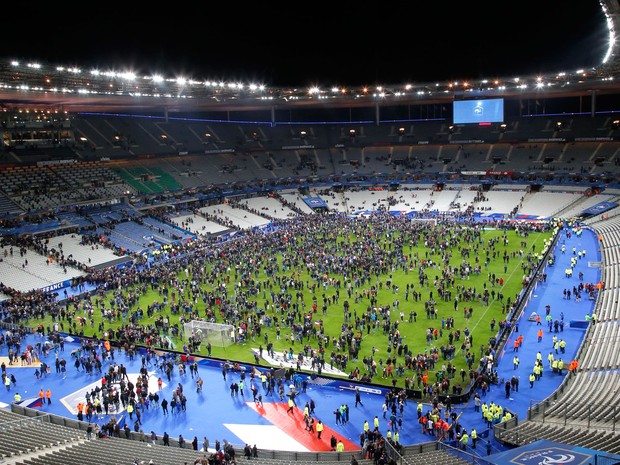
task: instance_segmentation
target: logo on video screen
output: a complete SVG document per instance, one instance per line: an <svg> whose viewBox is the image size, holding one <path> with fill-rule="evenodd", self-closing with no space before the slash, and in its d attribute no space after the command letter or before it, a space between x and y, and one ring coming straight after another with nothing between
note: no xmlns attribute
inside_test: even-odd
<svg viewBox="0 0 620 465"><path fill-rule="evenodd" d="M561 448L551 447L538 450L527 451L515 457L512 461L513 463L521 465L554 465L567 464L580 465L586 463L591 456L574 450L569 450Z"/></svg>
<svg viewBox="0 0 620 465"><path fill-rule="evenodd" d="M482 104L479 101L473 109L473 114L475 117L479 117L483 116L484 112L484 108Z"/></svg>

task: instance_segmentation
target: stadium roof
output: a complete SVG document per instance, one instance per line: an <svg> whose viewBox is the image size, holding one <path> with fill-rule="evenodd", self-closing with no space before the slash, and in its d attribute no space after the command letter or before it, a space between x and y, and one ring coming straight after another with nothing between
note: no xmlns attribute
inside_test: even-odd
<svg viewBox="0 0 620 465"><path fill-rule="evenodd" d="M620 94L620 60L617 55L617 31L620 25L620 5L617 0L599 0L608 20L609 48L603 63L595 68L567 70L545 75L527 75L469 81L393 83L377 84L372 87L291 88L267 87L255 83L192 80L175 77L137 75L127 71L101 70L85 70L45 63L28 63L6 58L0 60L0 103L3 107L44 105L70 112L108 111L113 112L158 109L170 112L263 110L289 108L362 107L390 105L416 105L449 103L459 99L502 98L555 98L589 96L595 94Z"/></svg>
<svg viewBox="0 0 620 465"><path fill-rule="evenodd" d="M490 81L402 84L350 89L340 88L322 89L266 88L237 83L184 82L170 79L157 80L152 77L129 76L116 73L90 73L48 65L22 64L0 59L0 104L5 107L43 105L60 108L68 112L91 111L123 111L145 109L165 109L172 112L189 111L216 111L278 109L286 108L363 107L379 105L408 105L448 103L461 99L492 98L554 98L590 95L595 92L602 94L620 94L620 68L603 67L599 69L579 70L544 76L516 77Z"/></svg>

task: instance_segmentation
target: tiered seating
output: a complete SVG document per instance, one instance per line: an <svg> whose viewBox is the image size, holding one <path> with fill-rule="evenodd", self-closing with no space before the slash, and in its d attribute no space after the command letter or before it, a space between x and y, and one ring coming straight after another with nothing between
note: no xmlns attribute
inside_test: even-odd
<svg viewBox="0 0 620 465"><path fill-rule="evenodd" d="M34 211L51 208L63 205L71 205L87 200L102 200L134 193L133 189L99 162L77 163L54 164L41 166L19 166L0 171L0 182L8 196L14 204L18 204L22 208Z"/></svg>
<svg viewBox="0 0 620 465"><path fill-rule="evenodd" d="M602 254L603 260L602 280L604 287L598 291L597 301L593 313L597 314L596 323L589 325L584 342L577 357L579 364L577 371L568 377L558 392L548 399L534 406L530 411L531 419L520 423L517 429L503 434L512 434L513 444L527 444L529 432L532 437L539 438L541 423L549 423L555 425L560 441L615 453L620 449L620 435L615 434L614 427L617 423L620 415L614 402L608 400L617 398L617 388L620 384L620 311L618 311L618 298L620 290L620 281L617 270L620 259L616 253L620 245L620 216L615 216L607 220L599 220L591 223L601 235ZM612 432L613 437L600 435L599 431ZM567 424L580 429L575 435ZM552 439L549 433L545 432L545 439Z"/></svg>
<svg viewBox="0 0 620 465"><path fill-rule="evenodd" d="M48 171L46 167L30 166L16 166L0 170L0 184L5 192L12 197L35 189L44 188L55 181L47 177Z"/></svg>
<svg viewBox="0 0 620 465"><path fill-rule="evenodd" d="M618 336L617 332L618 324L607 322L599 322L589 334L589 342L591 346L584 355L582 363L582 369L587 370L591 370L611 368L616 365L616 353L608 353L609 342Z"/></svg>
<svg viewBox="0 0 620 465"><path fill-rule="evenodd" d="M72 142L67 142L67 145L58 145L53 143L51 139L44 141L40 140L36 140L36 144L31 146L16 144L12 149L19 158L21 160L30 163L47 162L55 160L59 161L62 160L72 159L76 157L76 153L72 146Z"/></svg>
<svg viewBox="0 0 620 465"><path fill-rule="evenodd" d="M308 174L331 175L336 174L334 171L334 160L337 159L340 149L328 149L326 150L320 150L308 151L305 155L307 162L314 163L316 169L309 169L300 173L301 174Z"/></svg>
<svg viewBox="0 0 620 465"><path fill-rule="evenodd" d="M419 170L424 165L426 157L431 156L427 153L421 151L423 146L395 146L390 148L390 152L392 156L392 162L401 170L408 172ZM379 147L374 150L379 151L379 157L383 158L378 161L385 163L385 150L383 150Z"/></svg>
<svg viewBox="0 0 620 465"><path fill-rule="evenodd" d="M216 234L226 231L230 228L214 221L209 220L200 215L191 213L189 214L185 213L171 218L170 221L177 226L197 235Z"/></svg>
<svg viewBox="0 0 620 465"><path fill-rule="evenodd" d="M183 151L191 153L199 153L204 151L209 143L209 139L206 135L205 124L201 122L180 121L172 120L166 121L159 121L156 126L171 139L174 141L179 151Z"/></svg>
<svg viewBox="0 0 620 465"><path fill-rule="evenodd" d="M209 457L210 452L196 451L190 447L180 448L176 439L170 437L170 447L162 446L160 436L154 445L143 433L130 432L128 439L114 437L98 438L95 434L90 441L86 437L86 423L46 414L13 404L15 412L0 408L0 453L5 457L10 457L15 465L105 465L126 464L136 459L142 463L178 465L193 463L196 459ZM257 462L269 465L314 465L318 462L327 465L339 465L350 458L351 452L338 453L334 452L297 452L293 455L286 451L268 450L259 450ZM448 450L437 448L437 443L428 443L409 450L403 450L403 462L409 464L436 463L442 465L465 464L469 461L456 456ZM235 450L237 463L255 462L244 458L241 450ZM359 465L371 465L374 460L358 458Z"/></svg>
<svg viewBox="0 0 620 465"><path fill-rule="evenodd" d="M138 192L144 194L160 193L166 190L155 181L153 173L141 166L133 166L131 167L118 167L112 168L116 175Z"/></svg>
<svg viewBox="0 0 620 465"><path fill-rule="evenodd" d="M5 409L0 409L0 453L2 457L9 457L30 452L41 450L62 444L76 443L84 438L84 434L79 430L59 425L52 425L47 417L41 416L29 418Z"/></svg>
<svg viewBox="0 0 620 465"><path fill-rule="evenodd" d="M259 226L263 226L269 224L270 220L264 217L247 211L247 210L227 204L216 204L218 205L209 206L201 208L200 211L208 215L212 215L222 219L222 223L240 229L248 229Z"/></svg>
<svg viewBox="0 0 620 465"><path fill-rule="evenodd" d="M604 145L599 142L581 142L572 144L565 144L564 150L560 159L553 162L556 171L561 170L576 172L591 172L596 166L595 161L600 157L604 159L610 154L598 153L600 148Z"/></svg>
<svg viewBox="0 0 620 465"><path fill-rule="evenodd" d="M108 223L112 221L119 221L123 220L123 215L119 212L112 211L108 209L99 210L88 212L88 217L96 224L102 225Z"/></svg>
<svg viewBox="0 0 620 465"><path fill-rule="evenodd" d="M414 141L428 140L426 141L438 140L445 137L447 133L444 122L442 121L415 121L415 122L404 124L397 127L391 127L392 131L397 131L400 127L404 127L407 135L408 133Z"/></svg>
<svg viewBox="0 0 620 465"><path fill-rule="evenodd" d="M201 163L197 157L169 157L158 159L158 165L161 169L166 171L167 174L175 179L175 181L182 185L182 188L187 189L206 185L205 184L202 175L204 162Z"/></svg>
<svg viewBox="0 0 620 465"><path fill-rule="evenodd" d="M492 163L492 152L491 150L492 146L487 144L472 144L460 147L458 157L456 160L459 164L462 170L482 170L491 169ZM458 137L454 133L451 137Z"/></svg>
<svg viewBox="0 0 620 465"><path fill-rule="evenodd" d="M235 154L234 165L237 167L230 173L235 181L255 181L270 180L276 177L285 177L278 167L278 163L267 154L265 154L257 159L255 154Z"/></svg>
<svg viewBox="0 0 620 465"><path fill-rule="evenodd" d="M83 187L93 187L95 182L115 184L123 182L120 178L102 162L87 162L77 163L51 165L48 168L64 180L67 185L74 188Z"/></svg>
<svg viewBox="0 0 620 465"><path fill-rule="evenodd" d="M140 252L146 249L174 242L171 237L148 226L141 225L132 221L125 221L116 224L112 227L98 228L98 232L103 235L112 243L118 247L134 252Z"/></svg>
<svg viewBox="0 0 620 465"><path fill-rule="evenodd" d="M298 191L294 190L286 190L280 192L280 194L284 200L295 206L298 209L305 213L310 214L314 213L313 209L308 206L301 196Z"/></svg>
<svg viewBox="0 0 620 465"><path fill-rule="evenodd" d="M375 463L374 459L367 459L359 457L360 451L352 452L292 452L272 450L258 450L258 460L261 464L270 465L315 465L319 463L325 465L340 465L350 461L350 456L354 455L360 465L370 465ZM440 448L443 446L435 441L411 446L402 447L401 452L402 462L397 458L398 463L411 464L416 464L438 463L443 465L462 464L471 463L471 459L467 460L457 456L460 452L449 448Z"/></svg>
<svg viewBox="0 0 620 465"><path fill-rule="evenodd" d="M76 137L78 141L83 138L87 142L78 142L76 148L80 150L96 152L99 157L103 156L112 157L116 151L118 156L127 156L128 152L115 145L115 137L118 133L106 123L106 118L84 115L79 118L74 118L72 124ZM119 124L120 119L115 119L112 125Z"/></svg>
<svg viewBox="0 0 620 465"><path fill-rule="evenodd" d="M100 237L104 238L107 243L112 244L125 253L135 253L142 252L147 249L152 245L150 241L138 242L134 241L134 240L107 228L97 228L96 232Z"/></svg>
<svg viewBox="0 0 620 465"><path fill-rule="evenodd" d="M445 164L454 164L460 169L465 169L467 165L463 162L461 146L456 144L452 145L441 145L437 147L426 147L422 150L422 154L418 156L420 163L420 168L427 170L438 170Z"/></svg>
<svg viewBox="0 0 620 465"><path fill-rule="evenodd" d="M394 201L389 209L390 211L419 212L427 211L432 207L431 202L433 194L433 186L430 184L414 184L410 185L402 185L393 193L392 197Z"/></svg>
<svg viewBox="0 0 620 465"><path fill-rule="evenodd" d="M600 174L608 172L617 172L620 161L619 157L620 149L620 144L616 141L609 141L598 146L595 152L591 154L590 161L593 165L590 171L593 174Z"/></svg>
<svg viewBox="0 0 620 465"><path fill-rule="evenodd" d="M598 135L601 137L610 137L613 135L613 131L611 127L611 120L615 116L606 115L606 116L583 118L573 118L570 125L572 130L576 137L585 137L594 135Z"/></svg>
<svg viewBox="0 0 620 465"><path fill-rule="evenodd" d="M389 173L398 168L406 164L406 158L407 154L399 154L398 156L394 156L393 151L393 147L374 147L370 146L362 148L362 154L363 158L359 161L363 171L368 172L375 173L385 172Z"/></svg>
<svg viewBox="0 0 620 465"><path fill-rule="evenodd" d="M505 170L506 166L509 163L511 151L512 151L513 145L509 144L501 144L497 143L491 145L490 152L487 161L491 162L492 164L491 170L498 171Z"/></svg>
<svg viewBox="0 0 620 465"><path fill-rule="evenodd" d="M71 212L60 212L56 214L59 221L63 224L69 226L78 226L82 228L87 228L93 225L92 221L87 218L79 213Z"/></svg>
<svg viewBox="0 0 620 465"><path fill-rule="evenodd" d="M62 251L66 257L71 256L79 262L89 266L93 266L109 262L117 259L118 257L111 249L104 247L97 247L89 245L84 245L81 240L81 236L73 234L63 234L49 239L49 248L61 249L59 244L62 244Z"/></svg>
<svg viewBox="0 0 620 465"><path fill-rule="evenodd" d="M348 191L346 194L349 213L369 212L381 210L382 211L389 211L389 205L387 200L390 192L386 190L365 190Z"/></svg>
<svg viewBox="0 0 620 465"><path fill-rule="evenodd" d="M459 190L445 189L441 191L432 191L432 197L433 202L430 208L432 211L443 212L448 212L452 210L452 206L456 200L459 193Z"/></svg>
<svg viewBox="0 0 620 465"><path fill-rule="evenodd" d="M178 240L188 239L192 237L192 235L169 224L152 217L143 217L142 222L149 228L159 234L164 235L172 239L178 238Z"/></svg>
<svg viewBox="0 0 620 465"><path fill-rule="evenodd" d="M321 173L324 174L347 175L356 173L360 171L369 172L389 173L393 169L384 167L381 171L376 171L370 167L365 165L364 147L350 147L346 149L341 149L338 151L331 151L332 157L329 164L326 164L327 169L327 173Z"/></svg>
<svg viewBox="0 0 620 465"><path fill-rule="evenodd" d="M517 209L525 195L523 190L507 190L491 189L484 195L488 199L488 203L492 208L493 213L501 213L507 215Z"/></svg>
<svg viewBox="0 0 620 465"><path fill-rule="evenodd" d="M547 218L553 217L569 205L582 197L582 194L578 192L551 192L544 191L540 192L530 193L526 195L524 200L517 212L517 215L529 215Z"/></svg>
<svg viewBox="0 0 620 465"><path fill-rule="evenodd" d="M0 215L14 214L19 213L23 213L25 210L5 194L0 191Z"/></svg>
<svg viewBox="0 0 620 465"><path fill-rule="evenodd" d="M407 455L403 455L403 462L408 465L428 465L429 463L441 465L464 465L472 462L456 456L444 450L434 450L436 451L424 452L419 454Z"/></svg>
<svg viewBox="0 0 620 465"><path fill-rule="evenodd" d="M474 206L475 202L475 198L477 194L477 190L472 190L470 186L464 184L459 191L455 199L455 207L456 211L465 212L469 206Z"/></svg>
<svg viewBox="0 0 620 465"><path fill-rule="evenodd" d="M78 276L82 276L86 273L71 267L64 268L55 261L49 263L48 258L33 251L30 251L22 257L15 249L12 256L10 252L10 246L0 248L0 255L4 258L0 264L0 274L3 284L19 291L26 292L62 282Z"/></svg>
<svg viewBox="0 0 620 465"><path fill-rule="evenodd" d="M514 445L523 445L531 443L541 439L559 442L610 453L618 453L620 450L620 434L611 430L594 432L590 431L585 427L565 427L549 423L527 422L521 422L517 428L506 430L500 430L499 435L499 439L503 442Z"/></svg>
<svg viewBox="0 0 620 465"><path fill-rule="evenodd" d="M278 198L260 196L241 200L240 203L245 204L250 210L255 211L274 219L285 219L297 216L297 213L284 205L282 203Z"/></svg>
<svg viewBox="0 0 620 465"><path fill-rule="evenodd" d="M15 464L32 465L106 465L127 464L136 458L148 465L151 460L156 464L182 465L186 463L193 464L196 459L205 457L205 453L186 448L174 447L168 447L142 442L111 437L109 438L93 440L84 442L51 452L41 454L35 457L21 459Z"/></svg>
<svg viewBox="0 0 620 465"><path fill-rule="evenodd" d="M262 465L318 465L316 464L325 465L342 465L347 462L350 462L350 455L346 453L339 453L344 456L349 460L337 459L331 460L327 459L328 455L325 452L323 456L319 453L319 460L309 460L296 459L292 458L288 459L283 458L279 459L273 458L264 458L259 451L258 460L254 459L248 460L244 458L237 460L247 464L259 462ZM357 458L358 463L361 465L373 465L375 460L367 459L361 459ZM337 453L330 453L331 456ZM303 455L298 453L295 455Z"/></svg>
<svg viewBox="0 0 620 465"><path fill-rule="evenodd" d="M602 194L595 196L589 196L582 195L579 200L569 205L563 210L559 212L559 216L566 218L571 218L575 217L579 215L585 210L603 201L612 201L616 197L613 195L609 195Z"/></svg>
<svg viewBox="0 0 620 465"><path fill-rule="evenodd" d="M283 150L277 153L269 152L268 160L272 164L273 168L270 173L271 176L275 175L278 178L285 178L299 175L298 171L300 160L297 150ZM259 154L251 154L255 157Z"/></svg>
<svg viewBox="0 0 620 465"><path fill-rule="evenodd" d="M328 192L324 193L320 193L320 198L324 200L329 210L331 211L343 213L350 213L348 205L348 199L345 193L339 192Z"/></svg>
<svg viewBox="0 0 620 465"><path fill-rule="evenodd" d="M170 437L170 447L163 447L160 436L155 444L148 442L145 434L130 432L129 438L106 437L100 440L94 433L91 440L87 439L86 431L87 423L47 414L12 403L11 410L0 409L0 459L10 457L10 463L17 465L117 465L124 465L135 459L148 463L178 465L191 464L198 458L204 458L207 454L201 451L195 451L188 445L184 448L180 448L176 439Z"/></svg>

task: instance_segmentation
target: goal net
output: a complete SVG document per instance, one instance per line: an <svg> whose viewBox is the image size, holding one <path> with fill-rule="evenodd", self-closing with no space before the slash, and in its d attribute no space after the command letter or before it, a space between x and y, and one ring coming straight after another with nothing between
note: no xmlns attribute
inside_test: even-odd
<svg viewBox="0 0 620 465"><path fill-rule="evenodd" d="M411 218L411 223L415 224L432 225L434 226L437 225L437 219L435 218Z"/></svg>
<svg viewBox="0 0 620 465"><path fill-rule="evenodd" d="M191 340L201 345L205 345L210 342L212 346L221 347L227 347L235 342L235 328L233 325L216 323L197 320L193 320L184 324L184 334L186 340Z"/></svg>

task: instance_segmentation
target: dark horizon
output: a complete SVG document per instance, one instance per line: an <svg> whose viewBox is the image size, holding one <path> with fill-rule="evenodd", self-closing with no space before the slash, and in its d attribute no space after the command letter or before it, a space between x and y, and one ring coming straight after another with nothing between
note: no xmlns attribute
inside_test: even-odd
<svg viewBox="0 0 620 465"><path fill-rule="evenodd" d="M99 24L77 20L72 21L70 39L51 40L50 46L33 46L31 41L12 40L8 58L48 62L52 64L121 71L134 70L144 74L167 72L197 79L254 81L277 87L311 86L315 84L351 86L475 79L563 71L599 65L606 49L607 34L604 16L598 0L585 0L570 3L557 1L537 2L527 0L505 12L490 2L479 2L475 8L465 4L448 5L428 3L400 5L393 10L366 11L357 6L335 5L283 16L271 11L253 10L245 15L235 11L229 19L225 14L199 14L183 16L174 23L164 15L131 21L121 26L116 12L106 23L104 11ZM34 14L28 17L30 29L49 28L49 16ZM5 23L7 36L21 33L10 29L18 25Z"/></svg>

